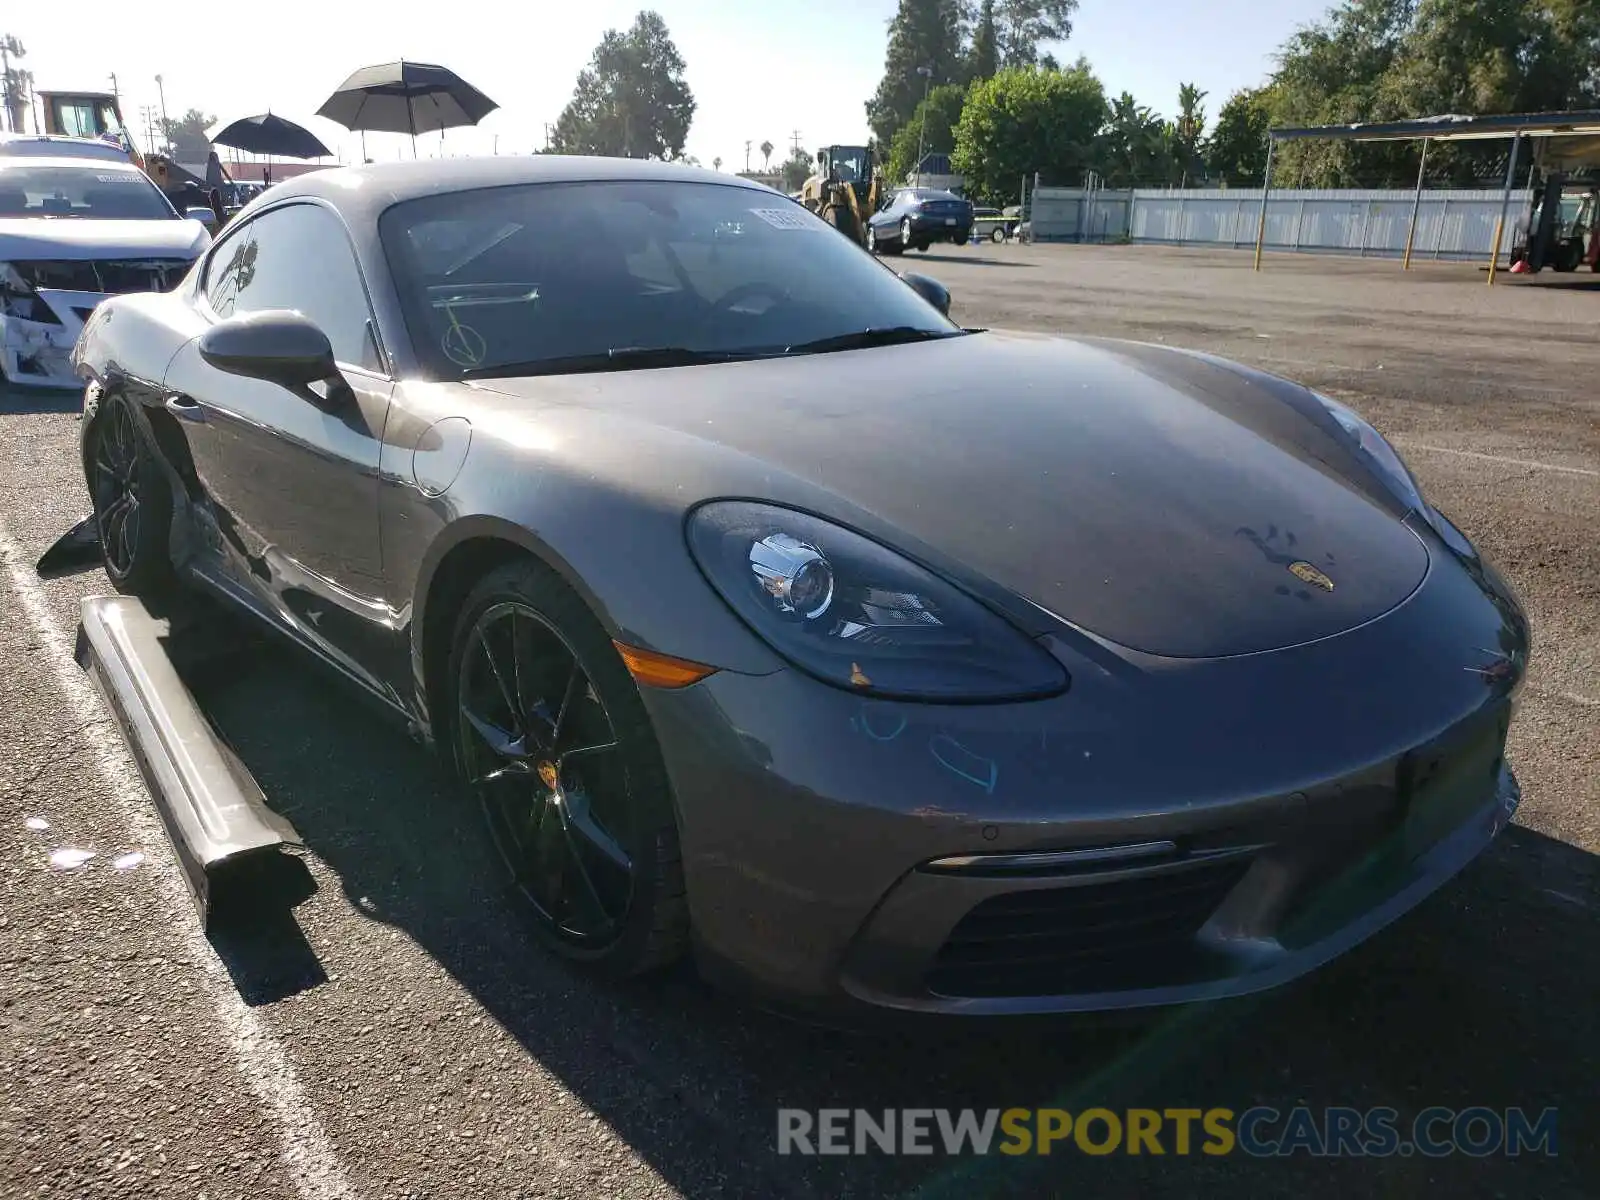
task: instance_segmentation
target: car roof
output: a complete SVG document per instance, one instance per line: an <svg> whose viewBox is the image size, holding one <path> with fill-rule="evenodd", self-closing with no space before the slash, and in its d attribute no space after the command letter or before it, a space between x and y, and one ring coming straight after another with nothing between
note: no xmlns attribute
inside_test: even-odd
<svg viewBox="0 0 1600 1200"><path fill-rule="evenodd" d="M519 156L491 156L441 160L395 162L320 169L277 182L269 191L273 206L296 197L322 198L349 215L371 218L394 204L439 194L521 184L609 181L683 181L739 187L783 199L782 193L758 183L713 170L648 160L539 154Z"/></svg>
<svg viewBox="0 0 1600 1200"><path fill-rule="evenodd" d="M6 157L94 159L100 161L130 162L127 153L118 146L96 139L56 135L0 133L0 156Z"/></svg>
<svg viewBox="0 0 1600 1200"><path fill-rule="evenodd" d="M90 171L100 174L110 172L125 173L147 178L141 170L125 158L120 160L64 156L26 156L0 155L0 171L30 167Z"/></svg>

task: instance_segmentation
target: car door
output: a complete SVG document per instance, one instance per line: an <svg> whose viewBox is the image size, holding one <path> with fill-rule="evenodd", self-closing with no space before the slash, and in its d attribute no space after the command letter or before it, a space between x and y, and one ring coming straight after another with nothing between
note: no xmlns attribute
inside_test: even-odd
<svg viewBox="0 0 1600 1200"><path fill-rule="evenodd" d="M262 608L366 678L384 674L382 629L387 623L378 511L380 448L393 386L385 371L364 280L342 221L331 209L313 202L294 202L266 210L219 241L208 259L196 303L207 322L268 310L294 309L318 324L331 343L340 376L304 395L278 383L222 372L203 361L195 338L181 350L165 372L166 408L184 431L212 521L223 578L215 581Z"/></svg>
<svg viewBox="0 0 1600 1200"><path fill-rule="evenodd" d="M897 213L902 193L896 192L887 197L879 211L869 218L869 223L879 240L892 239L897 236L898 217Z"/></svg>

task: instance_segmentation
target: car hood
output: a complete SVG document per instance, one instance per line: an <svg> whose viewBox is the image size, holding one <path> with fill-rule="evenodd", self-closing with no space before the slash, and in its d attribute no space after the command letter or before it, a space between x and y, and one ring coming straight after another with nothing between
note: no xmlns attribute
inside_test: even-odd
<svg viewBox="0 0 1600 1200"><path fill-rule="evenodd" d="M689 369L496 381L487 386L535 401L577 404L666 426L753 457L840 498L839 518L870 513L877 531L897 530L902 550L921 544L1090 633L1132 649L1170 657L1216 657L1263 651L1331 636L1386 613L1415 591L1429 568L1427 549L1403 522L1405 510L1352 453L1312 395L1295 385L1217 360L1142 344L986 333L932 343Z"/></svg>
<svg viewBox="0 0 1600 1200"><path fill-rule="evenodd" d="M195 258L209 245L210 234L200 222L180 219L138 220L49 219L51 218L0 218L0 261L23 260L83 260L125 258Z"/></svg>

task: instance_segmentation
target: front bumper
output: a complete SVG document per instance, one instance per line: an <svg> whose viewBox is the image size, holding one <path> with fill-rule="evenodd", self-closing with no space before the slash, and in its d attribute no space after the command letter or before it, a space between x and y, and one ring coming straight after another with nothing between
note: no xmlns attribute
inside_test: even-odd
<svg viewBox="0 0 1600 1200"><path fill-rule="evenodd" d="M50 321L28 319L14 311L0 313L0 367L11 382L33 386L76 389L82 386L72 362L72 354L89 316L111 294L103 292L39 287L34 293L34 316L50 316Z"/></svg>
<svg viewBox="0 0 1600 1200"><path fill-rule="evenodd" d="M82 387L71 363L71 355L84 323L73 307L64 304L57 307L59 323L38 322L11 315L0 315L0 371L9 382L30 386L75 389ZM79 307L91 307L107 297L98 294L70 293L71 297L79 302Z"/></svg>
<svg viewBox="0 0 1600 1200"><path fill-rule="evenodd" d="M842 693L787 669L760 678L723 672L683 691L645 693L675 790L696 947L707 975L790 1005L816 1009L863 1007L960 1014L1019 1014L1131 1008L1242 994L1281 984L1341 954L1421 901L1484 848L1515 811L1519 791L1501 756L1528 643L1520 609L1492 571L1467 572L1436 547L1437 568L1411 598L1387 616L1332 639L1272 653L1209 661L1158 660L1065 637L1051 643L1073 673L1073 689L1051 701L974 707L901 704ZM1508 655L1485 663L1484 646Z"/></svg>

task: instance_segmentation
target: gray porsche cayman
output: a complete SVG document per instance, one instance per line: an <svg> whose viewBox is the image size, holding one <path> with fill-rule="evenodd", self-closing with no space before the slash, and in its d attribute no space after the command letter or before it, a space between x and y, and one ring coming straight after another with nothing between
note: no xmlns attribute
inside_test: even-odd
<svg viewBox="0 0 1600 1200"><path fill-rule="evenodd" d="M1244 993L1288 981L1349 948L1412 907L1477 855L1509 819L1519 793L1502 753L1530 636L1516 597L1360 416L1303 387L1223 360L1167 347L961 329L933 281L898 276L783 196L725 175L659 164L536 156L323 170L280 185L241 212L175 292L108 299L90 318L75 355L86 386L83 459L109 578L125 592L204 588L346 675L444 753L481 809L516 895L553 951L613 974L638 973L692 952L708 975L792 1002L960 1013L1046 1012L1142 1006Z"/></svg>

